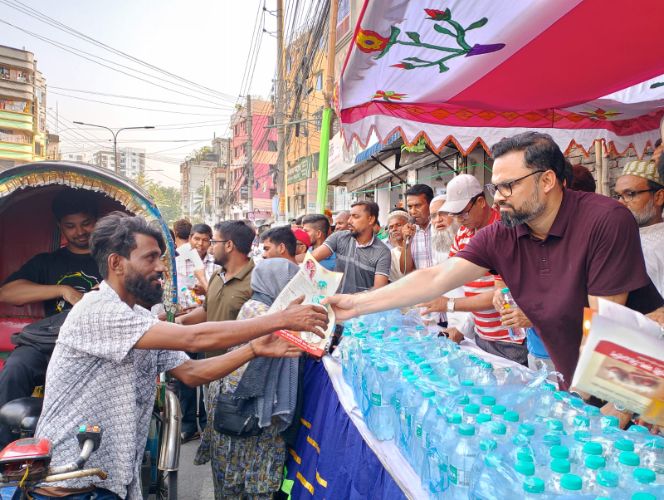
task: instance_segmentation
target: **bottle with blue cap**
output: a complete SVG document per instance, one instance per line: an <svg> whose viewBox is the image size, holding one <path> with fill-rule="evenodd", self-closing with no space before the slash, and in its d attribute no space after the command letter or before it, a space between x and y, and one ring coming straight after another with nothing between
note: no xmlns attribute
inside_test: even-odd
<svg viewBox="0 0 664 500"><path fill-rule="evenodd" d="M525 478L522 484L522 490L523 496L521 497L525 500L538 500L545 497L546 490L545 489L545 482L542 478L532 475Z"/></svg>
<svg viewBox="0 0 664 500"><path fill-rule="evenodd" d="M449 447L449 458L448 473L450 489L452 496L456 498L463 498L467 497L474 463L478 455L478 448L475 438L475 429L474 425L462 423L457 427L457 437L456 442L452 441Z"/></svg>
<svg viewBox="0 0 664 500"><path fill-rule="evenodd" d="M547 480L547 490L553 493L560 494L562 493L561 485L561 481L564 475L571 473L571 464L569 460L565 458L554 458L551 462L549 468L549 472Z"/></svg>
<svg viewBox="0 0 664 500"><path fill-rule="evenodd" d="M435 391L425 386L421 386L420 391L421 398L419 406L414 413L412 420L412 427L410 433L411 464L416 471L421 469L423 460L426 455L426 444L423 439L423 427L425 418L430 406L434 406L433 399L435 395Z"/></svg>
<svg viewBox="0 0 664 500"><path fill-rule="evenodd" d="M451 447L453 447L456 441L456 437L458 433L458 428L462 423L462 416L458 413L452 413L447 418L448 426L444 434L435 441L435 445L440 458L441 464L440 464L443 481L442 491L447 491L450 487L450 478L449 471Z"/></svg>

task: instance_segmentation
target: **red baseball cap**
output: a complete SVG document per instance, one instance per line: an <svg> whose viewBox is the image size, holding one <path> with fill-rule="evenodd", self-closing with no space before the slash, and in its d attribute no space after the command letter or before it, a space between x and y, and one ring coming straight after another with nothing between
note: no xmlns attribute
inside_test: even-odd
<svg viewBox="0 0 664 500"><path fill-rule="evenodd" d="M297 240L304 244L308 249L311 245L311 241L309 236L307 232L302 229L298 228L292 230Z"/></svg>

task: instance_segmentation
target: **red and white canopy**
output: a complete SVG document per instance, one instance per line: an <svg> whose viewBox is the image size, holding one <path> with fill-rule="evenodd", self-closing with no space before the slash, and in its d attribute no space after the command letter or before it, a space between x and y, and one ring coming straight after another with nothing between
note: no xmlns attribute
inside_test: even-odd
<svg viewBox="0 0 664 500"><path fill-rule="evenodd" d="M639 156L656 140L664 109L664 4L661 0L471 0L365 0L340 80L338 108L347 145L355 139L365 147L373 131L383 141L399 131L408 145L423 137L438 152L451 141L465 154L479 143L486 148L506 136L533 129L549 132L564 150L575 144L588 151L596 139L604 139L607 148L622 154L632 145Z"/></svg>

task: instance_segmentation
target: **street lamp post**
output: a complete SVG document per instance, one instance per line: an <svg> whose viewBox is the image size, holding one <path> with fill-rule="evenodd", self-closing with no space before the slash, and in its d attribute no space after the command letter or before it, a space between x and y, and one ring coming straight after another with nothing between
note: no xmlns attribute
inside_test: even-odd
<svg viewBox="0 0 664 500"><path fill-rule="evenodd" d="M86 123L79 121L74 121L73 123L78 125L82 125L95 127L102 128L107 130L112 133L113 139L113 146L115 165L115 173L120 174L119 164L117 150L117 137L120 132L124 130L141 129L154 129L156 126L146 126L126 127L115 129L101 125Z"/></svg>

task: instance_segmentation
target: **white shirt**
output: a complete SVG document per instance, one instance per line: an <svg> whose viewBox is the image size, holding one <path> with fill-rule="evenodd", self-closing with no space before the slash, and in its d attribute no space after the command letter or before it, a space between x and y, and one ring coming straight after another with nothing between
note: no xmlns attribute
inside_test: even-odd
<svg viewBox="0 0 664 500"><path fill-rule="evenodd" d="M641 243L646 265L647 273L661 295L664 296L664 222L640 228Z"/></svg>

